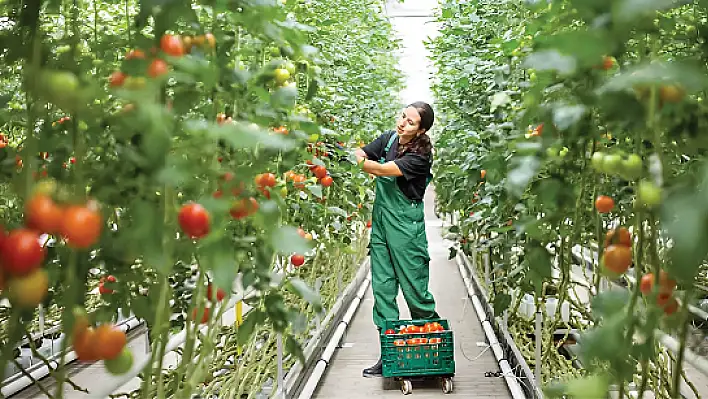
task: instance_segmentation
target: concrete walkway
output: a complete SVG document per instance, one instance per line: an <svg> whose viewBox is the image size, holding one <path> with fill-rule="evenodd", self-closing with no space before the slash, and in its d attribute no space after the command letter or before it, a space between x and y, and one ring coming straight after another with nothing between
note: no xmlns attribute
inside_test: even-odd
<svg viewBox="0 0 708 399"><path fill-rule="evenodd" d="M444 396L436 381L413 384L413 397L422 399L448 397L462 397L480 399L511 398L505 381L498 377L485 377L485 373L500 371L490 350L486 348L486 339L468 296L454 260L448 260L448 245L441 236L441 221L433 214L434 192L429 190L425 200L427 231L431 258L430 273L430 288L436 299L438 312L442 318L448 319L454 332L455 348L456 374L453 380L455 392ZM398 386L380 378L362 378L362 369L371 366L379 357L379 345L377 333L372 320L373 299L370 287L343 340L341 347L337 349L314 397L324 399L398 398L402 396ZM409 318L409 313L403 297L399 294L398 301L402 318Z"/></svg>

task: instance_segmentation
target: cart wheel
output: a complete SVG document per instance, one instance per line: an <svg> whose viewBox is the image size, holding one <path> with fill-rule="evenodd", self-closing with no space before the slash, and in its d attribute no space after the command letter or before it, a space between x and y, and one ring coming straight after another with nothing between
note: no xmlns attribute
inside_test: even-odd
<svg viewBox="0 0 708 399"><path fill-rule="evenodd" d="M402 379L400 382L400 387L401 391L404 395L408 395L411 394L413 390L411 381L406 379Z"/></svg>
<svg viewBox="0 0 708 399"><path fill-rule="evenodd" d="M452 379L448 377L443 377L441 383L442 381L442 389L443 393L448 394L452 393L453 389L453 384Z"/></svg>

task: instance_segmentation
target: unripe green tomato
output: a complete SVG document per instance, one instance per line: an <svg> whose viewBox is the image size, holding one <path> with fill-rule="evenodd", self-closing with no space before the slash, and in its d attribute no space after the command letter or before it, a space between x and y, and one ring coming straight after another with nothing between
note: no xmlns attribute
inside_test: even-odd
<svg viewBox="0 0 708 399"><path fill-rule="evenodd" d="M648 208L652 208L657 206L661 204L662 198L662 189L652 182L648 180L643 180L638 183L637 190L637 203L641 206Z"/></svg>
<svg viewBox="0 0 708 399"><path fill-rule="evenodd" d="M630 154L626 159L622 161L621 167L623 176L627 177L631 180L636 179L640 177L642 172L642 162L641 158L636 154Z"/></svg>
<svg viewBox="0 0 708 399"><path fill-rule="evenodd" d="M603 172L609 175L615 175L619 173L619 168L621 167L622 157L617 154L609 154L604 157L602 167Z"/></svg>

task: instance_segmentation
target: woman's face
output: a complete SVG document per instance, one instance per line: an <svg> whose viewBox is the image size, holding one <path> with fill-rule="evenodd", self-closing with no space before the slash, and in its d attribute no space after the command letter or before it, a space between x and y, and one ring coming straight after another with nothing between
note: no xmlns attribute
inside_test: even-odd
<svg viewBox="0 0 708 399"><path fill-rule="evenodd" d="M420 128L420 122L421 118L415 107L408 107L402 111L397 121L397 132L400 139L405 139L402 141L409 141L419 134L424 132Z"/></svg>

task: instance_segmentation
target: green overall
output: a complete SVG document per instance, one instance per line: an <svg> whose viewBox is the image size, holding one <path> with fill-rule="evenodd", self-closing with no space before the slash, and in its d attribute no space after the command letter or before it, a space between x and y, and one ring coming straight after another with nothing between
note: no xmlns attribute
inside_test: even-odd
<svg viewBox="0 0 708 399"><path fill-rule="evenodd" d="M379 329L384 328L384 320L399 320L399 311L396 299L400 287L413 319L430 319L439 317L435 310L435 301L428 289L429 277L429 258L423 203L408 199L399 188L395 177L377 177L375 200L373 209L370 248L372 280L372 288L374 297L373 320ZM393 134L384 151L386 155L398 135ZM385 156L378 161L385 164ZM426 184L430 182L432 176L429 176Z"/></svg>

